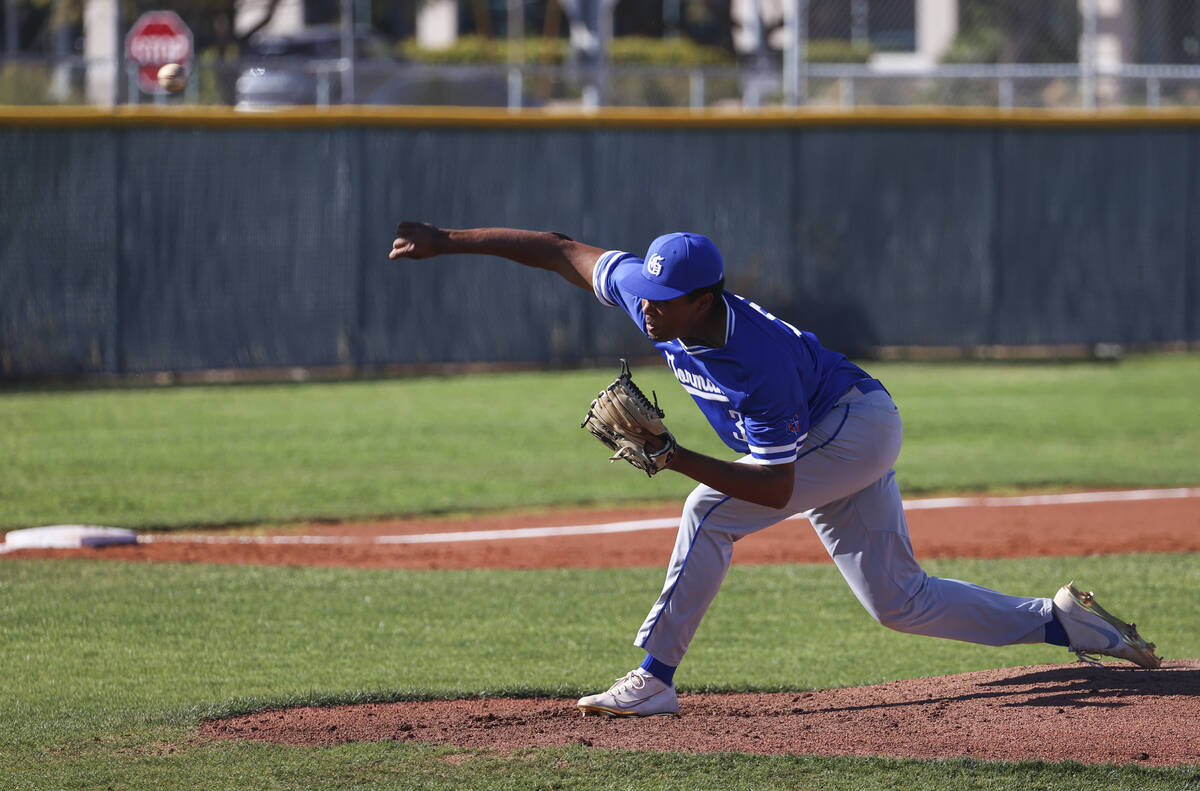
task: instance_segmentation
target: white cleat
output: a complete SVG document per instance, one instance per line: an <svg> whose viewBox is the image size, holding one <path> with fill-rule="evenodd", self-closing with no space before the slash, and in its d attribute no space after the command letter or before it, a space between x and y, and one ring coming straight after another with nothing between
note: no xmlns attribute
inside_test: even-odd
<svg viewBox="0 0 1200 791"><path fill-rule="evenodd" d="M1109 613L1097 604L1092 593L1079 591L1071 582L1057 592L1053 600L1054 612L1066 632L1070 644L1069 648L1080 660L1097 666L1101 664L1093 655L1100 654L1127 660L1145 668L1158 668L1162 661L1154 654L1155 644L1147 642L1139 636L1133 623L1126 623Z"/></svg>
<svg viewBox="0 0 1200 791"><path fill-rule="evenodd" d="M665 683L645 670L639 667L622 677L606 692L583 697L576 703L582 715L597 714L613 717L628 717L678 714L678 701L674 687Z"/></svg>

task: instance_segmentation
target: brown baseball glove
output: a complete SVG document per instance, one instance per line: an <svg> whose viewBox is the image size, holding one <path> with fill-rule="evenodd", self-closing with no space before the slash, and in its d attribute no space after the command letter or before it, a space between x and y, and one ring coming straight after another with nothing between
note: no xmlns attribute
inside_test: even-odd
<svg viewBox="0 0 1200 791"><path fill-rule="evenodd" d="M581 426L589 431L607 446L615 452L610 461L621 458L652 476L670 462L677 448L676 440L661 422L664 414L657 404L656 393L652 404L633 381L627 361L621 358L621 374L591 402L590 408Z"/></svg>

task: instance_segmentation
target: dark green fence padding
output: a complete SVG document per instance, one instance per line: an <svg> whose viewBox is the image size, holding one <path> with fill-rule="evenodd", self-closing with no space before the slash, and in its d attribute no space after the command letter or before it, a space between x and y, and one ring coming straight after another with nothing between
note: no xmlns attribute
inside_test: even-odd
<svg viewBox="0 0 1200 791"><path fill-rule="evenodd" d="M692 229L711 236L725 255L729 286L848 353L908 345L1159 343L1200 340L1200 123L1047 124L870 121L835 123L604 122L520 123L355 122L354 116L276 126L250 118L139 123L126 118L6 124L0 113L0 379L295 366L367 367L448 362L555 362L601 359L647 352L625 316L553 276L496 259L473 257L393 262L386 257L398 219L428 220L450 227L505 225L560 231L597 246L642 252L654 235Z"/></svg>

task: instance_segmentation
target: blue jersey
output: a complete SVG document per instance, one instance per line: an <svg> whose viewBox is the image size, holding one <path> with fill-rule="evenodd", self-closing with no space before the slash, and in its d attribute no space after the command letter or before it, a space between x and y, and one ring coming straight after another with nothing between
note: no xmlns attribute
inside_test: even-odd
<svg viewBox="0 0 1200 791"><path fill-rule="evenodd" d="M721 347L689 346L678 339L653 344L663 355L674 376L695 401L721 439L733 450L750 455L757 464L792 463L811 426L819 422L849 388L869 376L839 353L823 348L812 333L800 330L747 299L727 291L723 295L727 318L725 342ZM616 273L626 267L642 267L642 259L626 252L608 251L599 258L593 272L593 290L602 304L622 308L645 334L641 299L620 290Z"/></svg>

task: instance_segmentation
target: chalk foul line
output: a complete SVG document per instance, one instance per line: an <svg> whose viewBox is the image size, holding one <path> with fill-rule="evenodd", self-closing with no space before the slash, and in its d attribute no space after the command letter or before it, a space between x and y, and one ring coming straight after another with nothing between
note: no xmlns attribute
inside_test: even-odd
<svg viewBox="0 0 1200 791"><path fill-rule="evenodd" d="M678 525L678 516L594 524L377 536L276 535L202 535L144 534L138 536L138 543L179 543L277 545L397 545L494 541L632 532L663 529L675 529ZM1200 498L1200 487L995 497L953 497L904 500L905 511L968 507L999 508L1196 498ZM787 518L793 520L807 518L804 512Z"/></svg>

